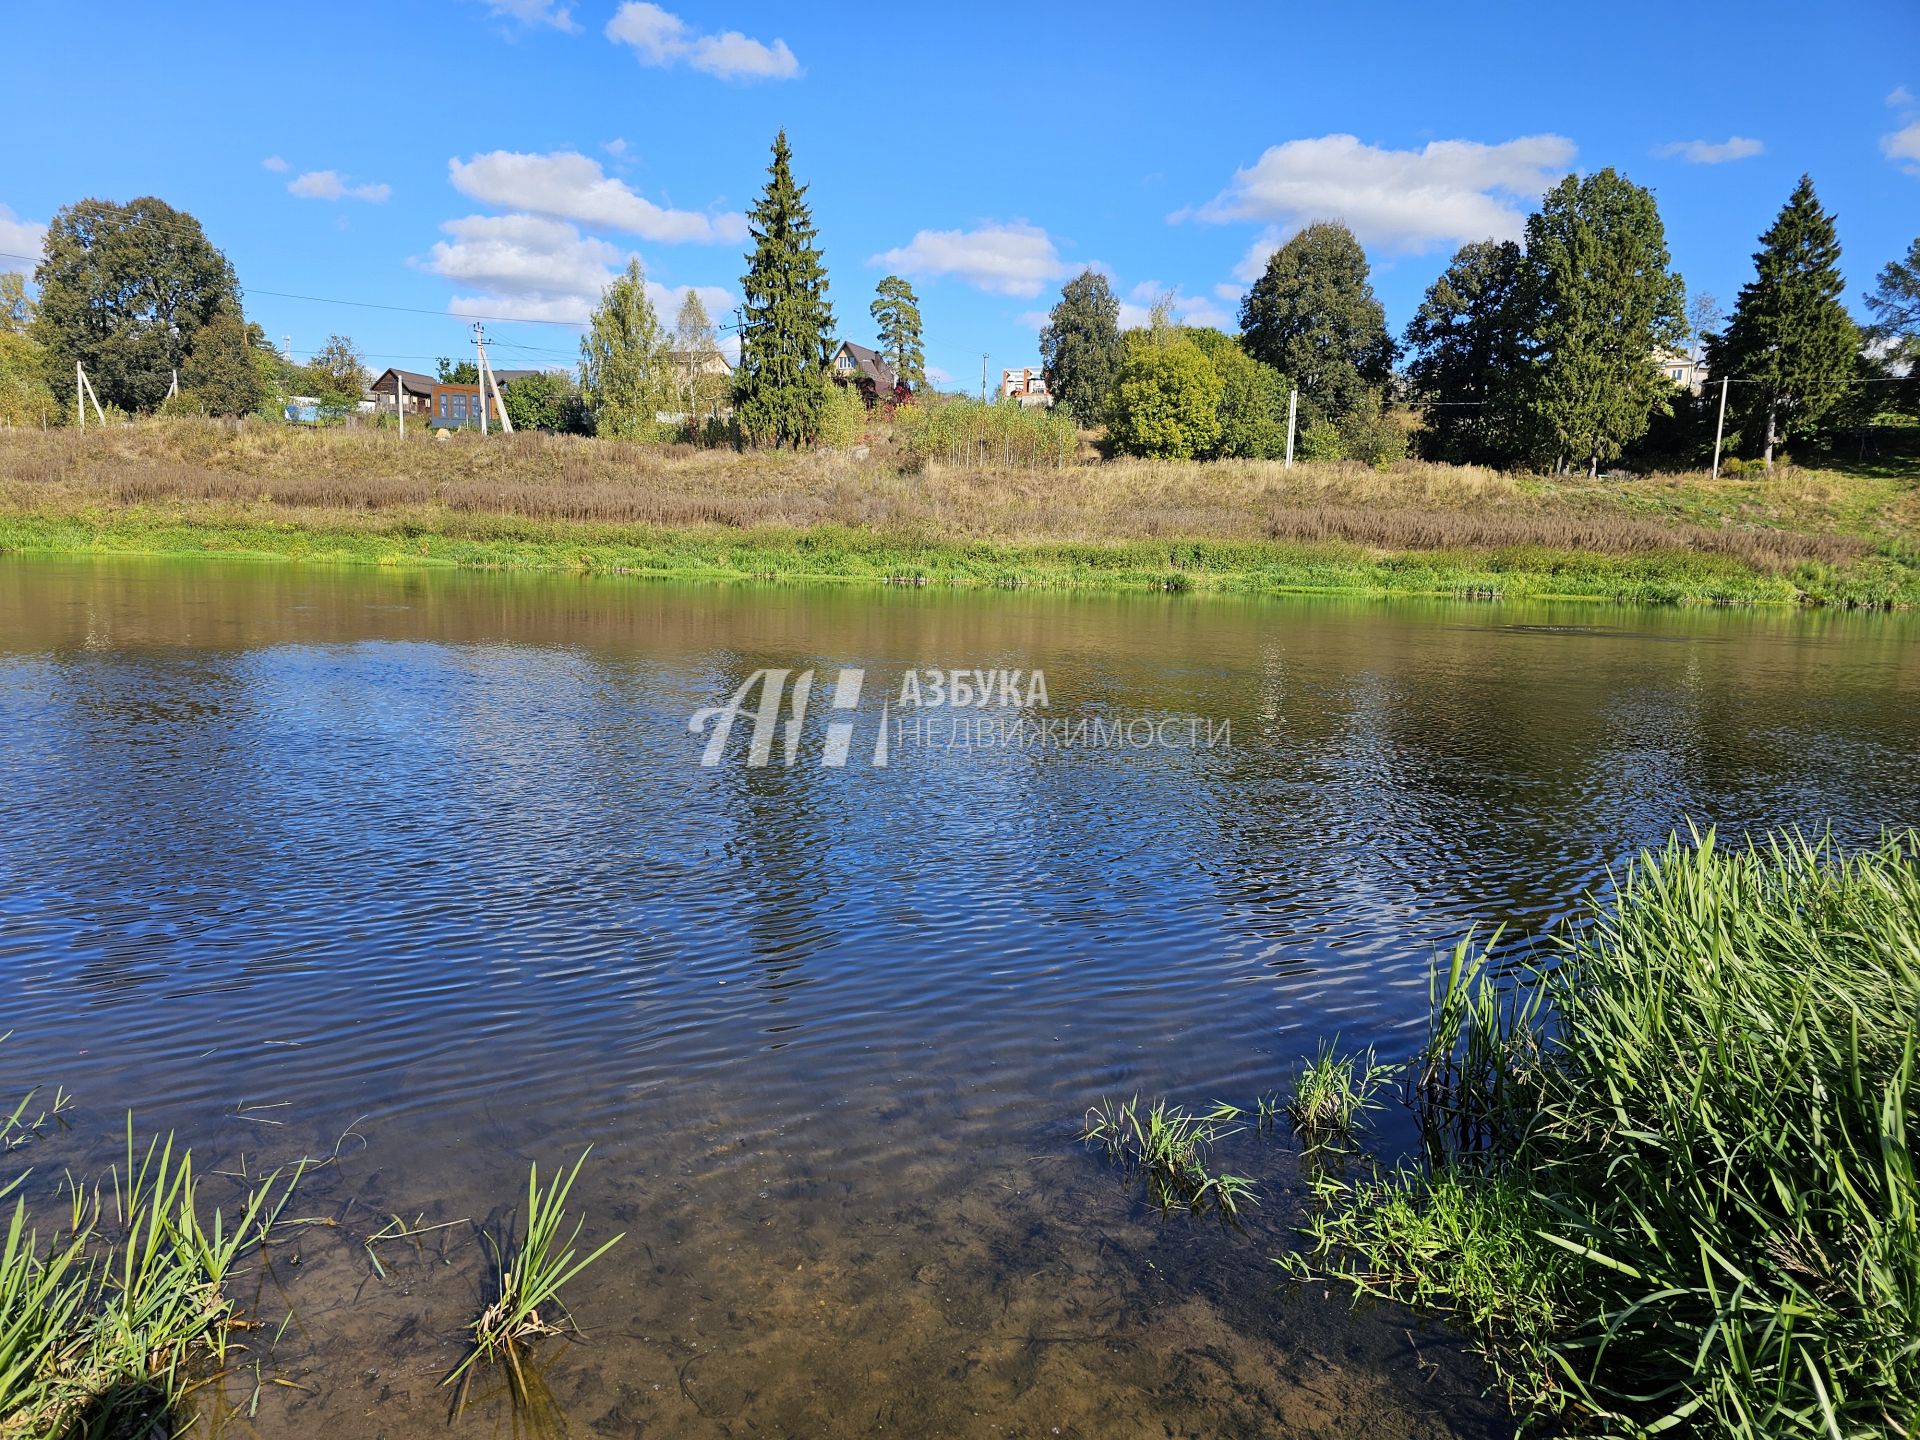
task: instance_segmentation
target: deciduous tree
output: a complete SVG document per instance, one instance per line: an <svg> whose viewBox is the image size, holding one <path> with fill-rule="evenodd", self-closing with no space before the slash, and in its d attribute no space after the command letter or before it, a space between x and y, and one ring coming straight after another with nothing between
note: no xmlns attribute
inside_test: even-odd
<svg viewBox="0 0 1920 1440"><path fill-rule="evenodd" d="M50 383L63 401L73 393L75 361L82 363L100 400L133 411L152 410L165 398L201 327L221 313L239 314L240 300L233 269L224 255L208 242L196 218L155 198L143 197L124 204L95 199L83 200L58 212L47 229L43 259L34 274L40 297L31 332L46 352Z"/></svg>
<svg viewBox="0 0 1920 1440"><path fill-rule="evenodd" d="M813 443L819 432L830 389L826 369L833 347L833 313L827 299L828 279L804 187L793 180L790 149L783 129L774 143L768 182L748 218L754 246L744 280L744 332L734 391L737 417L745 434L762 443L800 445Z"/></svg>
<svg viewBox="0 0 1920 1440"><path fill-rule="evenodd" d="M32 322L37 309L25 292L24 278L19 272L0 272L0 334L24 335Z"/></svg>
<svg viewBox="0 0 1920 1440"><path fill-rule="evenodd" d="M1709 371L1732 379L1730 407L1748 449L1759 448L1769 469L1777 446L1789 436L1810 431L1844 395L1855 372L1860 343L1859 331L1839 300L1845 284L1838 267L1840 247L1833 220L1819 203L1809 177L1803 175L1754 255L1756 277L1743 286L1726 331L1710 348Z"/></svg>
<svg viewBox="0 0 1920 1440"><path fill-rule="evenodd" d="M1043 373L1049 391L1058 405L1064 405L1079 425L1091 427L1103 422L1122 352L1118 323L1119 305L1105 276L1089 268L1066 284L1039 337Z"/></svg>
<svg viewBox="0 0 1920 1440"><path fill-rule="evenodd" d="M181 373L182 390L191 404L204 414L231 417L249 414L259 407L263 396L260 378L255 365L245 323L237 315L225 314L217 316L200 329Z"/></svg>
<svg viewBox="0 0 1920 1440"><path fill-rule="evenodd" d="M1540 351L1531 411L1563 465L1569 456L1586 459L1590 475L1646 433L1652 414L1669 409L1674 388L1658 364L1658 356L1679 346L1687 334L1684 284L1670 269L1663 227L1652 194L1608 168L1582 178L1571 174L1550 190L1527 223L1527 257L1535 308L1534 339Z"/></svg>
<svg viewBox="0 0 1920 1440"><path fill-rule="evenodd" d="M309 368L321 381L321 399L327 404L338 407L358 404L367 385L368 377L360 351L350 337L336 333L331 335L309 364Z"/></svg>
<svg viewBox="0 0 1920 1440"><path fill-rule="evenodd" d="M719 400L724 390L723 376L715 373L720 353L714 326L697 291L689 287L678 312L674 333L674 364L681 393L682 405L690 424L697 425L701 414L710 402Z"/></svg>
<svg viewBox="0 0 1920 1440"><path fill-rule="evenodd" d="M918 391L926 385L922 324L917 296L908 280L896 275L889 275L879 282L870 312L878 328L878 349L888 359L899 381Z"/></svg>
<svg viewBox="0 0 1920 1440"><path fill-rule="evenodd" d="M1377 409L1391 371L1396 349L1387 332L1384 311L1371 289L1367 256L1352 232L1344 224L1322 221L1308 225L1276 250L1243 302L1240 317L1246 351L1284 375L1317 410L1336 422L1363 406Z"/></svg>
<svg viewBox="0 0 1920 1440"><path fill-rule="evenodd" d="M658 435L657 414L671 395L665 336L647 292L644 272L638 259L631 258L625 271L608 284L589 320L589 331L581 341L580 393L595 434L604 438L642 439Z"/></svg>

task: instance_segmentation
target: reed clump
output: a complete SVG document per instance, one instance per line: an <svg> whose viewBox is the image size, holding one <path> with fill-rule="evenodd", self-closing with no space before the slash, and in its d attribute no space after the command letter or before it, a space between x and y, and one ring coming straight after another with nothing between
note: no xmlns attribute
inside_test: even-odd
<svg viewBox="0 0 1920 1440"><path fill-rule="evenodd" d="M1451 1308L1472 1324L1516 1406L1606 1434L1691 1433L1742 1437L1912 1435L1920 1423L1920 1194L1911 1145L1920 1043L1920 837L1908 832L1856 853L1792 834L1729 849L1707 831L1639 858L1608 899L1592 899L1573 925L1521 962L1494 964L1488 947L1461 946L1434 989L1431 1033L1411 1095L1429 1142L1428 1162L1357 1184L1321 1177L1314 1256L1294 1268L1343 1276L1365 1291Z"/></svg>
<svg viewBox="0 0 1920 1440"><path fill-rule="evenodd" d="M565 1230L567 1199L591 1147L568 1170L562 1169L547 1186L541 1186L537 1163L530 1166L523 1229L502 1239L487 1235L493 1262L492 1297L470 1327L472 1338L468 1353L442 1384L461 1383L455 1411L463 1407L473 1369L478 1362L503 1364L515 1403L525 1406L533 1396L521 1362L524 1346L541 1336L577 1333L577 1327L559 1295L566 1285L625 1238L623 1232L582 1256L577 1248L585 1218L576 1218L570 1231Z"/></svg>
<svg viewBox="0 0 1920 1440"><path fill-rule="evenodd" d="M1371 1048L1359 1054L1341 1054L1337 1040L1322 1043L1314 1057L1303 1063L1292 1095L1285 1104L1294 1132L1310 1143L1349 1139L1363 1126L1367 1112L1381 1108L1380 1094L1392 1083L1395 1068L1380 1064Z"/></svg>
<svg viewBox="0 0 1920 1440"><path fill-rule="evenodd" d="M246 1193L234 1214L216 1209L205 1219L191 1153L176 1151L171 1137L137 1148L129 1120L124 1167L116 1166L109 1184L89 1187L70 1180L57 1224L44 1234L31 1226L25 1197L16 1195L0 1252L0 1436L7 1440L126 1440L179 1431L192 1367L224 1364L233 1331L244 1323L229 1287L239 1264L262 1245L300 1175L299 1167L283 1186L276 1171ZM20 1139L18 1111L0 1139ZM19 1189L24 1172L0 1187L0 1196Z"/></svg>

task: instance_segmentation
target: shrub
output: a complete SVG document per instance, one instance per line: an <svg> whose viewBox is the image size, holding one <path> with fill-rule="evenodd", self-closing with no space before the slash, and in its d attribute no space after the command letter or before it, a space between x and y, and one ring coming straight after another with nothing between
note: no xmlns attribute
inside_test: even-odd
<svg viewBox="0 0 1920 1440"><path fill-rule="evenodd" d="M1120 453L1158 459L1194 459L1212 453L1221 435L1220 411L1226 388L1219 372L1198 344L1171 327L1157 324L1150 330L1129 332L1113 394L1109 434Z"/></svg>
<svg viewBox="0 0 1920 1440"><path fill-rule="evenodd" d="M825 447L846 448L859 444L866 434L869 421L869 409L861 394L850 386L833 384L821 411L817 439L818 444Z"/></svg>
<svg viewBox="0 0 1920 1440"><path fill-rule="evenodd" d="M1330 462L1346 458L1343 439L1339 430L1332 422L1323 418L1316 418L1310 423L1302 425L1297 436L1296 453L1300 460Z"/></svg>

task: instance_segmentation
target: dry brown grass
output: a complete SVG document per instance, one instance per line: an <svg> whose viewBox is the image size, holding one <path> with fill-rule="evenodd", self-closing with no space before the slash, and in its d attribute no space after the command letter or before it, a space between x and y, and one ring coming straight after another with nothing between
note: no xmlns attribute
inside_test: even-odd
<svg viewBox="0 0 1920 1440"><path fill-rule="evenodd" d="M1454 550L1533 546L1621 555L1675 550L1730 555L1771 574L1805 562L1844 563L1870 547L1852 534L1800 532L1774 516L1665 514L1659 476L1626 487L1542 482L1483 469L1405 462L1385 472L1350 463L1285 468L1276 462L1179 463L1124 460L1037 471L945 469L908 474L886 459L815 453L717 451L534 435L443 440L372 430L315 432L204 421L151 421L80 436L70 431L0 431L0 506L45 513L136 506L301 520L319 513L404 512L425 522L480 514L651 526L808 527L827 524L965 540L1105 541L1142 539L1343 541L1381 550ZM1816 476L1787 481L1772 505L1787 517L1835 508L1834 480Z"/></svg>

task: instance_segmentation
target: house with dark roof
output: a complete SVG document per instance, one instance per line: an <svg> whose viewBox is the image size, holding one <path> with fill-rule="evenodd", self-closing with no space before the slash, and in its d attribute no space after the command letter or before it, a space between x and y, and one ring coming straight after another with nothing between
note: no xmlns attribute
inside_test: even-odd
<svg viewBox="0 0 1920 1440"><path fill-rule="evenodd" d="M418 372L389 368L372 381L365 392L372 398L377 412L390 415L396 413L397 405L403 402L408 416L430 414L433 408L433 398L438 382L435 378Z"/></svg>
<svg viewBox="0 0 1920 1440"><path fill-rule="evenodd" d="M861 391L870 404L893 394L897 383L895 372L882 355L871 349L843 340L829 361L829 372L835 383L853 387Z"/></svg>

